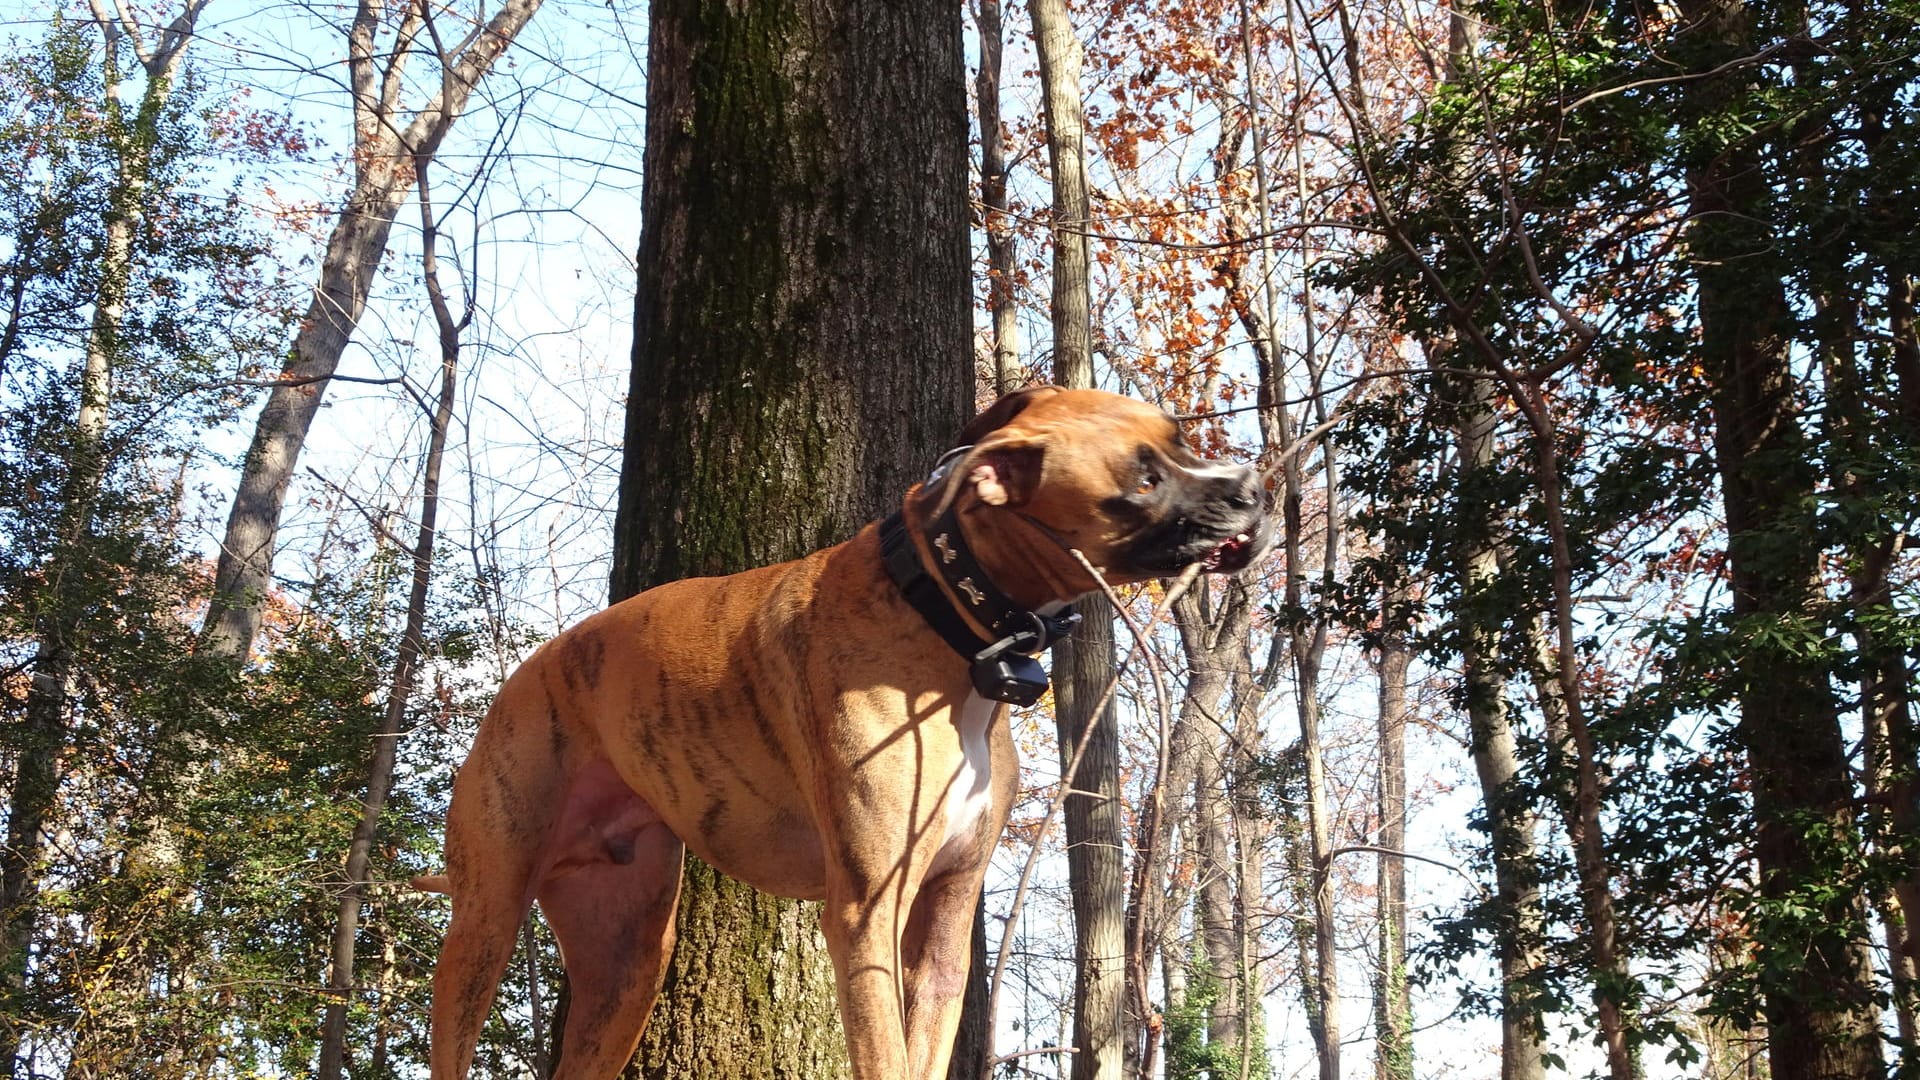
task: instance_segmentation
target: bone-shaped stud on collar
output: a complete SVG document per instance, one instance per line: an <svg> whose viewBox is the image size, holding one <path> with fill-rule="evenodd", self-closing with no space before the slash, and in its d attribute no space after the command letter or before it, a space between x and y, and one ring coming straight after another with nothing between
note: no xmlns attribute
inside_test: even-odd
<svg viewBox="0 0 1920 1080"><path fill-rule="evenodd" d="M956 585L967 594L971 604L977 606L983 602L985 596L976 586L970 577L959 579Z"/></svg>

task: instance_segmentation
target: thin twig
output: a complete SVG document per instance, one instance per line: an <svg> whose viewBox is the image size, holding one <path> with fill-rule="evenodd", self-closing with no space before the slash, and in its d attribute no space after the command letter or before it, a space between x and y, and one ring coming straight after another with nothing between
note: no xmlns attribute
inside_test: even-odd
<svg viewBox="0 0 1920 1080"><path fill-rule="evenodd" d="M1047 1054L1078 1054L1078 1047L1058 1046L1052 1046L1014 1052L1009 1054L992 1057L988 1062L989 1067L1026 1057Z"/></svg>
<svg viewBox="0 0 1920 1080"><path fill-rule="evenodd" d="M1016 925L1028 894L1046 835L1072 790L1072 782L1097 724L1091 724L1083 731L1036 832L1011 905L990 982L986 1029L991 1034L996 1028L999 1000ZM1146 627L1150 629L1199 576L1201 564L1195 563L1188 566L1168 589L1147 620ZM1125 660L1118 666L1089 715L1097 716L1105 709L1117 690L1120 678L1145 646L1146 638L1142 635L1137 637ZM992 1062L982 1072L982 1080L991 1080Z"/></svg>

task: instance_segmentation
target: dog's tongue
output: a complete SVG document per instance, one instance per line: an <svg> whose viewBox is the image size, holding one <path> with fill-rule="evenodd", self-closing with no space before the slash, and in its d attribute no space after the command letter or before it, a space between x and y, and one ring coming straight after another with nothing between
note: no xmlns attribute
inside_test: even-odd
<svg viewBox="0 0 1920 1080"><path fill-rule="evenodd" d="M1243 532L1223 542L1209 553L1202 561L1202 570L1211 571L1217 570L1230 559L1241 554L1251 542L1250 534Z"/></svg>

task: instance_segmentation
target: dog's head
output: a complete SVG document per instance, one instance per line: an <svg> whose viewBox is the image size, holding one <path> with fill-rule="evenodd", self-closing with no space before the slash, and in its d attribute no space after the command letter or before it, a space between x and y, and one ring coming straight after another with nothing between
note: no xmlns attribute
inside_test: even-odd
<svg viewBox="0 0 1920 1080"><path fill-rule="evenodd" d="M1206 461L1192 451L1171 416L1145 403L1102 391L1062 389L1048 386L1017 391L1002 398L966 427L960 442L969 448L958 458L933 494L958 508L973 535L1003 549L1009 536L1045 530L1077 549L1112 582L1130 582L1171 575L1198 561L1207 571L1232 572L1245 567L1271 544L1270 500L1256 472L1247 466Z"/></svg>

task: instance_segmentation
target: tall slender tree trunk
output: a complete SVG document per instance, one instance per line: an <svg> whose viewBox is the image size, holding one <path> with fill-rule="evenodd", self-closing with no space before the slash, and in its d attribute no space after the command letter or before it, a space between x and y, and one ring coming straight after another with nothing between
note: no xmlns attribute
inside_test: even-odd
<svg viewBox="0 0 1920 1080"><path fill-rule="evenodd" d="M1245 82L1243 105L1250 137L1255 206L1263 256L1257 307L1251 297L1241 305L1243 321L1257 311L1252 323L1264 341L1254 349L1258 375L1259 422L1267 455L1278 456L1285 609L1300 614L1283 631L1288 648L1306 784L1306 831L1300 839L1300 854L1307 869L1306 896L1313 915L1311 941L1303 947L1303 996L1321 1080L1340 1080L1342 1038L1332 885L1331 807L1328 799L1320 724L1319 682L1327 638L1326 620L1305 614L1303 585L1308 572L1303 507L1305 479L1288 401L1287 378L1279 334L1276 292L1277 258L1265 239L1272 235L1271 187L1265 152L1265 126L1256 91L1250 5L1240 0L1238 37ZM1303 361L1321 420L1325 420L1313 290L1302 265L1300 282ZM1336 462L1330 440L1323 446L1327 495L1321 559L1322 578L1330 584L1338 554L1339 517ZM1294 156L1293 183L1298 212L1307 215L1304 113L1296 109L1290 133ZM1301 81L1296 52L1294 78Z"/></svg>
<svg viewBox="0 0 1920 1080"><path fill-rule="evenodd" d="M1018 310L1014 289L1016 240L1008 210L1007 169L1000 117L1000 85L1004 39L1001 0L979 0L977 11L979 70L974 84L981 145L981 215L988 255L988 305L992 326L990 382L995 393L1005 394L1020 384ZM990 966L987 962L985 899L975 913L972 963L955 1049L949 1063L950 1080L976 1080L986 1072L994 1038L989 1026Z"/></svg>
<svg viewBox="0 0 1920 1080"><path fill-rule="evenodd" d="M103 108L117 128L113 184L105 212L98 278L76 395L78 402L67 451L67 471L57 508L53 550L43 576L53 591L35 628L36 641L11 789L8 793L6 845L0 852L0 1076L13 1076L24 1033L20 1020L37 917L43 835L58 797L63 761L70 739L68 719L76 661L74 648L84 615L64 590L84 575L81 569L107 464L107 432L113 397L113 367L120 358L120 340L134 267L134 243L149 185L148 171L156 127L167 104L204 0L190 3L151 47L126 35L125 24L96 9L94 18L103 36ZM140 98L130 109L122 97L125 81L120 66L130 51L146 75Z"/></svg>
<svg viewBox="0 0 1920 1080"><path fill-rule="evenodd" d="M1470 752L1478 776L1492 848L1498 921L1497 944L1502 985L1502 1080L1543 1080L1546 1048L1539 1029L1541 1010L1528 984L1539 974L1542 916L1536 847L1537 819L1517 781L1521 770L1516 739L1510 724L1499 645L1505 613L1493 588L1499 571L1491 520L1468 521L1453 555L1462 590L1459 611L1464 693L1470 732ZM1490 466L1495 452L1492 382L1487 378L1464 377L1456 381L1455 445L1462 479ZM1438 365L1447 351L1437 344L1429 346L1428 357Z"/></svg>
<svg viewBox="0 0 1920 1080"><path fill-rule="evenodd" d="M1538 818L1518 783L1521 766L1506 697L1506 660L1501 654L1501 627L1508 616L1497 593L1498 550L1493 508L1474 501L1474 518L1463 522L1451 556L1460 584L1458 609L1463 695L1469 723L1469 744L1487 824L1495 879L1496 941L1501 980L1502 1080L1543 1080L1548 1049L1541 1029L1544 1006L1533 985L1541 974L1543 915L1537 851ZM1476 372L1443 381L1450 400L1458 475L1455 484L1466 483L1495 460L1496 400L1491 372ZM1444 78L1454 84L1471 77L1478 45L1477 23L1466 12L1451 12ZM1470 183L1472 170L1465 141L1454 142L1444 163L1447 183ZM1454 341L1437 336L1422 343L1429 365L1442 368L1455 357Z"/></svg>
<svg viewBox="0 0 1920 1080"><path fill-rule="evenodd" d="M1872 623L1894 611L1890 574L1912 542L1907 531L1872 539L1855 552L1849 599L1864 670L1861 676L1863 741L1867 746L1869 797L1884 802L1897 844L1911 853L1920 842L1920 727L1915 714L1912 649L1875 632ZM1893 343L1884 365L1875 364L1874 383L1898 387L1891 411L1894 426L1911 438L1920 433L1920 334L1916 333L1914 281L1908 266L1887 264L1878 269L1885 288L1887 327ZM1893 883L1893 904L1880 903L1899 1031L1908 1046L1920 1046L1920 873L1920 858L1908 855L1906 872ZM1865 461L1866 428L1884 422L1866 409L1852 355L1841 360L1848 410L1859 414L1845 422L1849 437L1848 455ZM1863 138L1870 160L1881 164L1887 153L1887 120L1900 106L1888 98L1863 109Z"/></svg>
<svg viewBox="0 0 1920 1080"><path fill-rule="evenodd" d="M1637 1047L1628 1037L1631 976L1617 943L1618 925L1611 903L1611 872L1603 856L1597 760L1593 740L1585 730L1578 695L1569 693L1568 649L1554 646L1552 632L1570 616L1570 605L1564 605L1555 619L1530 621L1523 632L1527 642L1525 662L1534 683L1542 717L1546 755L1556 784L1550 795L1560 810L1575 857L1594 968L1596 1017L1613 1080L1630 1080L1640 1074Z"/></svg>
<svg viewBox="0 0 1920 1080"><path fill-rule="evenodd" d="M387 245L392 223L415 181L416 162L430 161L480 82L539 8L543 0L505 0L457 57L441 57L441 90L408 120L400 113L400 75L430 14L424 0L401 0L408 5L391 47L377 41L386 5L380 0L360 0L349 33L348 65L354 108L354 182L328 240L314 294L291 345L288 362L257 421L216 563L214 592L202 631L202 651L245 660L259 627L286 495L304 442L363 311Z"/></svg>
<svg viewBox="0 0 1920 1080"><path fill-rule="evenodd" d="M1232 1080L1251 1080L1255 1075L1268 1076L1273 1071L1265 1049L1262 1004L1267 994L1262 975L1260 926L1265 908L1265 859L1273 828L1257 776L1263 760L1264 703L1271 692L1276 671L1255 677L1249 652L1242 651L1234 671L1231 709L1234 719L1234 754L1230 757L1229 790L1233 819L1238 885L1234 894L1238 963L1235 977L1244 1011L1236 1054L1238 1069Z"/></svg>
<svg viewBox="0 0 1920 1080"><path fill-rule="evenodd" d="M1413 1058L1411 1011L1407 982L1407 926L1405 860L1395 853L1405 849L1407 802L1405 751L1407 708L1406 693L1411 654L1401 622L1411 594L1406 582L1398 582L1384 592L1383 629L1378 666L1379 824L1378 845L1385 850L1377 856L1378 955L1375 991L1375 1080L1413 1080ZM1398 562L1390 549L1389 562Z"/></svg>
<svg viewBox="0 0 1920 1080"><path fill-rule="evenodd" d="M1241 990L1235 895L1239 884L1233 839L1232 806L1227 791L1233 756L1233 727L1225 723L1209 723L1199 734L1199 750L1195 764L1195 804L1192 824L1198 881L1193 922L1205 971L1189 979L1210 982L1213 998L1206 1024L1207 1042L1215 1060L1238 1050L1246 1019L1246 1003Z"/></svg>
<svg viewBox="0 0 1920 1080"><path fill-rule="evenodd" d="M981 204L988 259L988 304L992 327L992 385L996 393L1004 394L1018 387L1019 380L1019 338L1015 292L1016 240L1008 210L1007 175L1004 140L1001 132L1000 89L1004 43L1001 0L979 0L977 17L980 63L975 85L981 144Z"/></svg>
<svg viewBox="0 0 1920 1080"><path fill-rule="evenodd" d="M648 122L633 367L614 544L613 599L680 577L737 571L811 552L898 508L903 494L948 447L970 409L972 374L964 73L958 9L922 0L886 5L660 0L650 7ZM816 926L819 906L774 899L728 880L690 859L665 986L631 1071L641 1077L820 1078L846 1074L829 962Z"/></svg>
<svg viewBox="0 0 1920 1080"><path fill-rule="evenodd" d="M1083 619L1080 631L1054 648L1056 720L1063 769L1089 727L1093 729L1063 812L1075 930L1076 965L1072 1080L1119 1080L1126 1060L1126 882L1117 711L1111 703L1096 716L1090 712L1114 673L1113 611L1107 601L1096 594L1075 604ZM1054 382L1073 389L1093 386L1088 228L1091 214L1084 139L1084 109L1081 93L1082 52L1064 0L1029 0L1040 69L1053 193L1052 333Z"/></svg>
<svg viewBox="0 0 1920 1080"><path fill-rule="evenodd" d="M1818 477L1800 413L1790 341L1793 320L1771 225L1774 215L1766 165L1784 152L1763 132L1697 154L1688 165L1688 244L1694 260L1701 334L1699 358L1713 389L1713 449L1725 509L1734 621L1744 638L1733 673L1741 712L1737 730L1752 776L1760 895L1789 908L1812 904L1818 915L1778 920L1757 936L1769 1029L1769 1056L1775 1080L1833 1080L1882 1074L1883 1063L1864 895L1827 888L1835 868L1826 864L1854 838L1852 774L1827 668L1810 650L1771 646L1781 635L1761 631L1818 615L1826 603L1820 579L1820 545L1809 510ZM1700 70L1712 71L1752 51L1751 11L1736 0L1691 0L1683 5ZM1685 100L1690 108L1712 117L1758 89L1751 69L1737 67L1690 82Z"/></svg>
<svg viewBox="0 0 1920 1080"><path fill-rule="evenodd" d="M327 1005L317 1074L320 1080L339 1080L346 1066L348 1011L354 990L360 910L367 897L368 874L380 818L391 788L400 740L424 648L425 617L435 550L440 475L453 408L461 333L471 316L454 317L438 276L435 221L426 176L427 160L416 164L423 232L423 277L436 322L441 374L423 466L417 539L411 556L410 588L404 630L399 643L382 720L374 735L362 815L351 838L345 865L345 885L340 898L332 943Z"/></svg>
<svg viewBox="0 0 1920 1080"><path fill-rule="evenodd" d="M1128 913L1129 1008L1143 1021L1129 1036L1139 1042L1130 1054L1129 1074L1144 1079L1158 1075L1163 1018L1154 1012L1147 972L1158 955L1165 971L1180 970L1173 982L1183 991L1190 980L1186 967L1195 959L1190 952L1167 955L1166 940L1178 913L1168 893L1176 839L1183 836L1196 861L1209 860L1201 875L1201 911L1214 913L1214 924L1230 939L1235 928L1233 890L1245 887L1231 858L1219 857L1219 849L1232 847L1226 836L1207 836L1209 822L1230 812L1220 782L1220 743L1233 729L1228 697L1237 669L1244 665L1251 625L1251 606L1246 583L1238 578L1224 585L1210 604L1203 584L1180 596L1172 611L1188 663L1188 680L1178 713L1172 718L1167 759L1161 765L1154 813L1142 813ZM1222 946L1213 926L1201 930L1212 977L1223 985L1207 1035L1210 1041L1218 1031L1238 1040L1240 1027L1221 1027L1217 1017L1241 1015L1239 965L1232 945ZM1168 1011L1182 1008L1173 986L1163 994ZM1205 892L1224 873L1225 900ZM1216 946L1227 968L1214 967ZM1190 791L1192 812L1182 812Z"/></svg>

